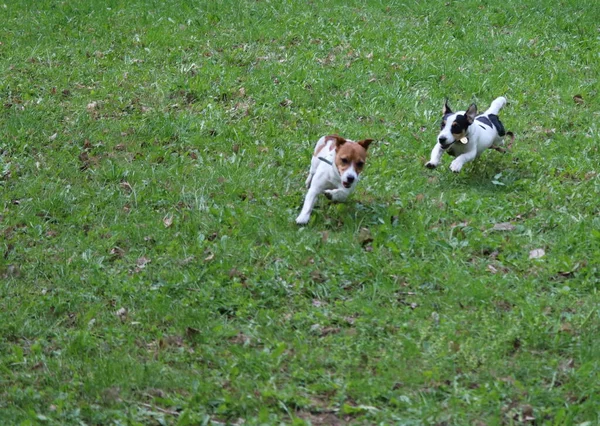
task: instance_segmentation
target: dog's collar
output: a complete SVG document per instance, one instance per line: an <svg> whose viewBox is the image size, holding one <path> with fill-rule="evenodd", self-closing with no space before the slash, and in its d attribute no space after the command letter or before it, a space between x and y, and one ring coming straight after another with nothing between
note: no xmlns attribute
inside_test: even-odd
<svg viewBox="0 0 600 426"><path fill-rule="evenodd" d="M318 156L320 157L316 157L321 161L322 161L327 164L332 166L333 169L335 174L339 177L342 178L338 169L335 165L333 161L321 156Z"/></svg>
<svg viewBox="0 0 600 426"><path fill-rule="evenodd" d="M318 159L328 164L333 166L333 162L325 158L320 156L319 158L318 156Z"/></svg>
<svg viewBox="0 0 600 426"><path fill-rule="evenodd" d="M466 136L462 138L458 141L464 145L466 145L469 141L468 136L467 138Z"/></svg>

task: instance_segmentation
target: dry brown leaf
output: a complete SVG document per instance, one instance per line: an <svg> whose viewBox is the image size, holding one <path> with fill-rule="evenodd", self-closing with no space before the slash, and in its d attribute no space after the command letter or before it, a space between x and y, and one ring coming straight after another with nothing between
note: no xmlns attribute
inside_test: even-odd
<svg viewBox="0 0 600 426"><path fill-rule="evenodd" d="M137 267L140 269L146 268L145 267L146 265L152 261L150 259L145 257L146 256L141 256L143 257L138 258L136 262Z"/></svg>
<svg viewBox="0 0 600 426"><path fill-rule="evenodd" d="M166 229L172 225L173 221L173 216L169 214L167 214L163 219L163 223Z"/></svg>
<svg viewBox="0 0 600 426"><path fill-rule="evenodd" d="M323 327L320 332L320 336L323 337L332 334L336 334L340 332L342 330L338 327Z"/></svg>
<svg viewBox="0 0 600 426"><path fill-rule="evenodd" d="M127 318L128 312L126 308L123 307L121 308L115 312L115 315L122 321L120 322L125 322Z"/></svg>
<svg viewBox="0 0 600 426"><path fill-rule="evenodd" d="M361 228L359 232L358 239L361 245L364 246L372 242L373 242L373 238L371 232L368 228L364 227L362 228Z"/></svg>
<svg viewBox="0 0 600 426"><path fill-rule="evenodd" d="M500 223L497 223L492 227L492 231L512 231L515 229L515 225L509 222L504 222Z"/></svg>
<svg viewBox="0 0 600 426"><path fill-rule="evenodd" d="M541 248L539 248L537 249L531 250L529 254L529 259L537 259L542 258L545 254L545 250Z"/></svg>
<svg viewBox="0 0 600 426"><path fill-rule="evenodd" d="M118 185L123 189L128 193L134 192L132 187L128 182L124 181L123 181Z"/></svg>

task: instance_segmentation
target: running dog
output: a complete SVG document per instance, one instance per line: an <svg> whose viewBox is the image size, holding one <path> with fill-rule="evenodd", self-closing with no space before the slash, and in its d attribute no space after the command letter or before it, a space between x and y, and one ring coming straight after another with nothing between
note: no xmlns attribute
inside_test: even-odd
<svg viewBox="0 0 600 426"><path fill-rule="evenodd" d="M497 97L483 114L477 114L477 107L473 102L467 111L452 112L446 100L443 109L443 116L441 124L441 130L437 138L437 142L431 153L431 159L425 164L429 169L439 166L442 155L446 152L455 158L450 165L450 171L458 173L466 163L474 160L484 151L489 148L504 152L504 136L508 134L512 141L514 135L510 132L506 132L503 125L499 119L498 114L507 102L505 97Z"/></svg>

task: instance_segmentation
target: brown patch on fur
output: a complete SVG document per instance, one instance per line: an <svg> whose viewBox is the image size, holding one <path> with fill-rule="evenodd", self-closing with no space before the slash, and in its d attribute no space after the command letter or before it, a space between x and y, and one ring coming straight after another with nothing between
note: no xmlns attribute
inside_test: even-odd
<svg viewBox="0 0 600 426"><path fill-rule="evenodd" d="M324 143L323 143L315 149L315 151L313 155L313 157L317 157L319 154L327 144L325 141Z"/></svg>
<svg viewBox="0 0 600 426"><path fill-rule="evenodd" d="M317 157L321 151L325 148L330 141L334 141L337 143L333 144L329 144L329 151L333 151L337 147L345 143L346 141L347 140L337 135L329 135L325 137L323 142L320 146L316 147L315 151L313 155L315 157Z"/></svg>

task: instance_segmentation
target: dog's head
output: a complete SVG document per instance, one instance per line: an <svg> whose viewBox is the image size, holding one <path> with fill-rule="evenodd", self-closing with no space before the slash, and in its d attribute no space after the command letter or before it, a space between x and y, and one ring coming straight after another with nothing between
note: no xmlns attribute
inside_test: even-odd
<svg viewBox="0 0 600 426"><path fill-rule="evenodd" d="M453 143L466 137L468 128L474 121L477 114L477 107L474 103L470 105L467 111L463 111L454 113L445 101L442 113L443 117L441 123L441 130L436 139L444 150L449 148Z"/></svg>
<svg viewBox="0 0 600 426"><path fill-rule="evenodd" d="M367 155L367 150L373 139L365 139L355 143L336 135L333 137L336 142L336 148L335 165L341 177L342 185L346 188L351 188L354 183L358 181L358 178L364 167Z"/></svg>

